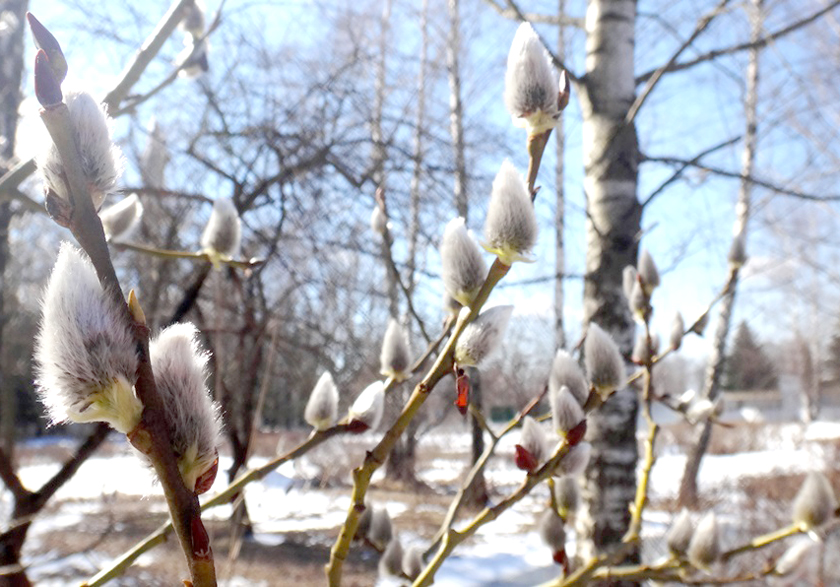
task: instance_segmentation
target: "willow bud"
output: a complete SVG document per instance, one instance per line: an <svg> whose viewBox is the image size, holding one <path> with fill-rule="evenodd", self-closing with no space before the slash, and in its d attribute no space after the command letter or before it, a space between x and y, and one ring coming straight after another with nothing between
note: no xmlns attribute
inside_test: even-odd
<svg viewBox="0 0 840 587"><path fill-rule="evenodd" d="M218 465L218 446L221 429L221 410L219 405L213 401L206 386L208 355L201 347L196 327L189 323L171 325L162 331L150 343L149 352L158 392L164 409L164 416L181 475L187 488L200 494L210 489L215 476Z"/></svg>
<svg viewBox="0 0 840 587"><path fill-rule="evenodd" d="M138 224L143 212L143 206L136 194L132 194L115 204L101 211L99 215L106 236L109 240L113 240L128 235L133 228Z"/></svg>
<svg viewBox="0 0 840 587"><path fill-rule="evenodd" d="M326 371L320 377L311 393L304 412L305 421L319 431L328 429L335 424L338 412L339 394L331 373Z"/></svg>
<svg viewBox="0 0 840 587"><path fill-rule="evenodd" d="M563 519L552 509L550 508L543 513L540 519L539 526L539 533L542 540L551 550L553 555L565 550L566 540L565 524Z"/></svg>
<svg viewBox="0 0 840 587"><path fill-rule="evenodd" d="M555 428L563 437L581 423L585 419L585 415L580 403L575 397L567 386L563 385L557 393L550 393L550 399L552 418Z"/></svg>
<svg viewBox="0 0 840 587"><path fill-rule="evenodd" d="M670 336L670 348L675 351L680 349L685 330L685 326L683 318L680 312L677 312L672 323L672 326Z"/></svg>
<svg viewBox="0 0 840 587"><path fill-rule="evenodd" d="M372 231L383 236L390 228L390 223L379 205L375 205L371 213L370 224Z"/></svg>
<svg viewBox="0 0 840 587"><path fill-rule="evenodd" d="M643 249L639 258L638 265L638 273L646 294L649 298L654 289L660 285L660 276L656 265L652 257L647 249Z"/></svg>
<svg viewBox="0 0 840 587"><path fill-rule="evenodd" d="M555 481L554 490L555 498L561 516L567 519L573 516L580 506L581 500L580 486L576 478L572 476L564 475Z"/></svg>
<svg viewBox="0 0 840 587"><path fill-rule="evenodd" d="M445 229L440 249L442 268L442 279L447 292L462 305L469 306L482 286L487 274L487 268L480 249L466 229L464 218L459 217L450 221Z"/></svg>
<svg viewBox="0 0 840 587"><path fill-rule="evenodd" d="M526 416L523 421L520 438L517 449L520 454L517 463L520 468L531 472L536 469L545 461L548 454L548 442L545 433L538 423L531 416ZM522 455L523 450L528 456Z"/></svg>
<svg viewBox="0 0 840 587"><path fill-rule="evenodd" d="M568 452L560 461L558 468L558 476L576 476L582 474L588 465L591 456L592 446L589 442L584 441L570 447Z"/></svg>
<svg viewBox="0 0 840 587"><path fill-rule="evenodd" d="M699 569L708 571L713 563L717 560L720 553L720 544L716 517L714 512L708 512L700 521L689 543L687 551L687 558L692 565Z"/></svg>
<svg viewBox="0 0 840 587"><path fill-rule="evenodd" d="M817 472L810 472L806 478L793 503L793 522L811 530L823 525L833 517L837 506L837 500L834 491L824 474Z"/></svg>
<svg viewBox="0 0 840 587"><path fill-rule="evenodd" d="M378 566L378 570L381 576L401 576L402 572L403 550L400 541L395 537L390 540L381 557Z"/></svg>
<svg viewBox="0 0 840 587"><path fill-rule="evenodd" d="M224 197L220 197L215 200L210 218L202 234L201 243L203 251L207 253L217 268L221 260L229 260L236 256L239 252L241 237L241 222L236 208L232 199Z"/></svg>
<svg viewBox="0 0 840 587"><path fill-rule="evenodd" d="M368 540L377 547L383 549L392 541L393 533L393 526L390 516L385 508L372 508L372 512L370 524L367 535Z"/></svg>
<svg viewBox="0 0 840 587"><path fill-rule="evenodd" d="M801 537L792 544L782 555L775 564L774 573L780 576L788 576L793 575L796 571L809 566L805 561L810 558L817 552L819 543L809 537Z"/></svg>
<svg viewBox="0 0 840 587"><path fill-rule="evenodd" d="M632 300L633 294L633 287L638 281L638 274L636 268L630 264L624 267L622 274L622 289L624 294L628 301Z"/></svg>
<svg viewBox="0 0 840 587"><path fill-rule="evenodd" d="M685 507L674 520L666 535L666 541L669 551L674 555L680 557L684 557L687 553L694 529L690 514Z"/></svg>
<svg viewBox="0 0 840 587"><path fill-rule="evenodd" d="M117 306L102 288L92 265L83 254L68 243L62 244L44 295L42 306L43 315L35 346L36 384L39 397L53 423L105 421L120 432L126 433L135 428L141 418L143 407L133 390L137 377L138 358L135 340L124 317L124 309Z"/></svg>
<svg viewBox="0 0 840 587"><path fill-rule="evenodd" d="M122 172L123 160L121 151L113 142L111 136L111 120L107 115L103 107L87 92L72 91L65 93L64 100L69 112L69 116L75 135L75 142L79 153L82 173L89 189L94 208L99 209L107 194L113 191ZM44 148L37 158L39 168L47 188L66 201L70 201L69 187L66 182L66 172L57 148L51 141L43 141Z"/></svg>
<svg viewBox="0 0 840 587"><path fill-rule="evenodd" d="M584 357L587 373L592 384L601 397L605 398L624 385L626 379L624 362L616 344L610 336L597 324L593 322L589 326L584 345Z"/></svg>
<svg viewBox="0 0 840 587"><path fill-rule="evenodd" d="M475 366L485 359L498 345L506 329L514 307L508 304L503 306L496 306L483 311L475 320L466 326L457 341L454 353L455 362L463 366Z"/></svg>
<svg viewBox="0 0 840 587"><path fill-rule="evenodd" d="M376 429L381 421L384 411L384 387L382 381L376 381L363 390L351 406L349 412L348 419L351 425L355 426L361 431L368 429Z"/></svg>
<svg viewBox="0 0 840 587"><path fill-rule="evenodd" d="M380 357L380 374L386 377L390 377L397 381L403 381L409 377L409 369L411 365L410 351L407 332L393 317L389 322L383 341Z"/></svg>
<svg viewBox="0 0 840 587"><path fill-rule="evenodd" d="M549 393L553 396L560 391L562 386L566 386L581 406L585 405L589 396L589 385L586 380L585 376L578 363L564 349L559 349L554 358L549 379Z"/></svg>
<svg viewBox="0 0 840 587"><path fill-rule="evenodd" d="M549 57L532 26L528 23L523 23L518 27L509 52L505 80L504 102L516 125L527 128L529 135L540 134L557 126L561 108L558 102L558 81Z"/></svg>
<svg viewBox="0 0 840 587"><path fill-rule="evenodd" d="M497 255L500 261L508 266L517 261L533 262L530 252L537 240L538 226L534 208L526 183L511 162L506 158L494 180L484 228L485 243L483 245L486 250Z"/></svg>
<svg viewBox="0 0 840 587"><path fill-rule="evenodd" d="M415 545L405 550L402 560L402 571L407 577L413 581L418 577L425 567L425 563L423 559L425 549L418 545Z"/></svg>

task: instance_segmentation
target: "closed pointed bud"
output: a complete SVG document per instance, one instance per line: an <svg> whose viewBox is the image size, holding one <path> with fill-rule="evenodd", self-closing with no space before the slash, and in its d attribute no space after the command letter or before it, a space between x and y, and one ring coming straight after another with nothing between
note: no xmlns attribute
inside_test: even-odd
<svg viewBox="0 0 840 587"><path fill-rule="evenodd" d="M638 274L636 268L630 264L624 267L622 274L622 289L625 296L630 302L633 296L633 287L638 281Z"/></svg>
<svg viewBox="0 0 840 587"><path fill-rule="evenodd" d="M694 532L694 528L689 511L683 508L673 521L666 535L666 541L669 551L674 555L680 557L685 557Z"/></svg>
<svg viewBox="0 0 840 587"><path fill-rule="evenodd" d="M514 306L508 305L493 307L484 311L464 328L456 344L454 355L456 363L462 366L476 366L496 349L506 329Z"/></svg>
<svg viewBox="0 0 840 587"><path fill-rule="evenodd" d="M635 321L640 324L644 324L648 315L650 310L649 299L640 281L636 280L632 285L629 300L629 306Z"/></svg>
<svg viewBox="0 0 840 587"><path fill-rule="evenodd" d="M403 549L398 538L394 537L388 544L380 558L378 569L381 576L401 576L402 572Z"/></svg>
<svg viewBox="0 0 840 587"><path fill-rule="evenodd" d="M568 387L563 385L557 393L551 394L550 399L552 418L555 428L562 436L565 436L586 418L582 406L572 393Z"/></svg>
<svg viewBox="0 0 840 587"><path fill-rule="evenodd" d="M466 228L464 218L460 217L452 220L446 226L440 248L443 284L448 294L462 305L469 306L482 286L487 274L487 268L481 250Z"/></svg>
<svg viewBox="0 0 840 587"><path fill-rule="evenodd" d="M557 471L560 476L576 476L582 474L587 468L591 456L592 446L589 442L584 441L570 447L569 451L560 461Z"/></svg>
<svg viewBox="0 0 840 587"><path fill-rule="evenodd" d="M204 34L205 28L205 22L206 8L202 0L193 0L193 2L188 4L184 12L184 16L179 25L185 32L195 37L199 37Z"/></svg>
<svg viewBox="0 0 840 587"><path fill-rule="evenodd" d="M677 351L681 346L683 337L685 330L685 326L683 318L680 312L677 312L672 323L669 342L671 350Z"/></svg>
<svg viewBox="0 0 840 587"><path fill-rule="evenodd" d="M567 519L575 514L580 506L581 500L580 486L576 478L572 476L564 475L555 481L554 489L555 499L557 503L560 514Z"/></svg>
<svg viewBox="0 0 840 587"><path fill-rule="evenodd" d="M501 262L509 266L516 261L532 262L531 251L537 240L538 228L535 210L527 187L522 177L510 161L506 159L503 163L493 182L491 195L484 227L484 248L491 253L496 254Z"/></svg>
<svg viewBox="0 0 840 587"><path fill-rule="evenodd" d="M708 571L713 563L717 561L720 553L720 542L718 528L716 518L714 512L709 512L701 519L696 528L689 543L687 551L687 558L692 565L699 569Z"/></svg>
<svg viewBox="0 0 840 587"><path fill-rule="evenodd" d="M809 530L818 528L833 518L838 505L834 491L825 475L819 472L812 472L808 474L793 503L793 521Z"/></svg>
<svg viewBox="0 0 840 587"><path fill-rule="evenodd" d="M532 26L528 23L524 23L519 26L515 35L509 52L505 77L504 102L516 125L525 127L530 135L540 134L552 129L557 125L563 100L563 87L558 94L559 86L555 70L546 51Z"/></svg>
<svg viewBox="0 0 840 587"><path fill-rule="evenodd" d="M692 327L691 331L699 336L703 336L706 327L707 327L709 320L709 314L710 313L706 312L698 319Z"/></svg>
<svg viewBox="0 0 840 587"><path fill-rule="evenodd" d="M210 218L201 236L201 246L204 252L208 254L216 266L222 260L229 260L239 254L241 238L241 221L235 205L231 198L223 197L217 197L214 203Z"/></svg>
<svg viewBox="0 0 840 587"><path fill-rule="evenodd" d="M326 371L320 377L311 393L304 412L304 418L307 423L317 430L326 430L335 424L338 413L339 395L337 387L330 372Z"/></svg>
<svg viewBox="0 0 840 587"><path fill-rule="evenodd" d="M63 101L63 95L59 81L55 76L50 64L49 59L43 50L39 50L36 55L34 70L34 82L36 98L40 104L46 108L57 106Z"/></svg>
<svg viewBox="0 0 840 587"><path fill-rule="evenodd" d="M566 386L581 406L585 405L589 396L589 385L583 372L578 362L573 359L571 355L563 349L559 349L554 358L549 379L549 392L552 398L560 391L561 387Z"/></svg>
<svg viewBox="0 0 840 587"><path fill-rule="evenodd" d="M36 386L40 401L44 404L52 422L106 422L120 432L127 433L136 427L141 418L143 407L134 392L138 362L136 343L124 315L125 309L117 306L102 288L92 265L82 253L68 243L62 243L43 298L41 323L35 346Z"/></svg>
<svg viewBox="0 0 840 587"><path fill-rule="evenodd" d="M370 224L372 231L380 235L385 235L386 230L390 230L390 223L379 205L375 205L371 213Z"/></svg>
<svg viewBox="0 0 840 587"><path fill-rule="evenodd" d="M103 107L87 92L70 91L64 96L80 157L82 172L87 184L95 209L99 209L107 194L113 191L122 172L123 160L121 151L111 140L111 120L107 115ZM58 150L51 141L44 141L43 149L37 158L39 168L47 188L52 190L57 196L66 201L70 202L70 193L66 181L66 173Z"/></svg>
<svg viewBox="0 0 840 587"><path fill-rule="evenodd" d="M363 431L367 429L376 429L381 421L384 410L384 387L382 381L376 381L364 389L359 395L351 406L349 412L348 419L351 425L360 426L364 426L358 431Z"/></svg>
<svg viewBox="0 0 840 587"><path fill-rule="evenodd" d="M728 261L731 267L736 268L742 267L747 261L744 235L742 234L733 239L728 255Z"/></svg>
<svg viewBox="0 0 840 587"><path fill-rule="evenodd" d="M774 566L774 574L781 576L787 576L804 567L810 566L805 562L817 553L819 543L809 537L800 537L783 553Z"/></svg>
<svg viewBox="0 0 840 587"><path fill-rule="evenodd" d="M390 377L397 381L403 381L409 377L409 371L411 364L411 356L407 331L399 322L392 318L389 322L383 341L380 357L380 374L386 377Z"/></svg>
<svg viewBox="0 0 840 587"><path fill-rule="evenodd" d="M539 524L539 531L542 541L552 550L552 554L565 550L566 539L565 524L563 519L552 509L550 508L542 514Z"/></svg>
<svg viewBox="0 0 840 587"><path fill-rule="evenodd" d="M695 424L703 422L714 416L720 415L723 411L723 399L720 395L713 402L707 398L699 399L693 402L686 411L686 417L690 423Z"/></svg>
<svg viewBox="0 0 840 587"><path fill-rule="evenodd" d="M212 399L206 384L209 355L201 346L196 327L189 322L166 327L150 343L149 352L158 392L164 409L163 415L167 426L180 473L187 488L198 493L206 492L212 484L218 464L218 447L221 430L221 408Z"/></svg>
<svg viewBox="0 0 840 587"><path fill-rule="evenodd" d="M382 508L372 508L371 520L367 535L369 541L379 548L384 549L392 539L393 535L393 527L391 519L386 509Z"/></svg>
<svg viewBox="0 0 840 587"><path fill-rule="evenodd" d="M529 415L524 418L519 442L518 445L531 456L521 463L516 463L526 465L518 467L530 472L536 469L545 461L548 454L548 442L544 431L540 425Z"/></svg>
<svg viewBox="0 0 840 587"><path fill-rule="evenodd" d="M586 368L590 381L602 398L606 398L614 391L624 386L626 379L624 361L616 344L610 336L597 324L593 322L589 325L584 345L584 356Z"/></svg>
<svg viewBox="0 0 840 587"><path fill-rule="evenodd" d="M132 229L136 226L142 216L143 210L142 204L136 194L132 194L117 203L102 210L99 215L106 237L110 240L116 239L129 234Z"/></svg>
<svg viewBox="0 0 840 587"><path fill-rule="evenodd" d="M402 571L409 579L414 580L417 578L425 567L425 563L423 558L425 549L417 544L404 551L402 562Z"/></svg>
<svg viewBox="0 0 840 587"><path fill-rule="evenodd" d="M67 62L59 43L52 33L31 13L27 13L26 16L32 32L36 47L44 52L48 60L50 68L55 79L60 83L65 79L68 68Z"/></svg>
<svg viewBox="0 0 840 587"><path fill-rule="evenodd" d="M653 290L660 285L660 276L656 265L652 257L647 249L643 249L639 258L638 265L638 273L645 291L648 297L652 294Z"/></svg>

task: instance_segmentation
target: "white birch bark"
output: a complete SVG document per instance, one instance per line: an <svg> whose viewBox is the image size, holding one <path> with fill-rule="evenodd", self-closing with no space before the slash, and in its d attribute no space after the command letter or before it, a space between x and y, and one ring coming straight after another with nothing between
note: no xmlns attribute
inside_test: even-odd
<svg viewBox="0 0 840 587"><path fill-rule="evenodd" d="M468 219L468 206L466 188L467 177L466 173L464 147L463 116L459 62L460 44L460 23L459 0L448 0L447 4L450 18L450 35L447 45L447 68L450 91L450 131L453 143L455 165L454 182L454 201L458 216Z"/></svg>
<svg viewBox="0 0 840 587"><path fill-rule="evenodd" d="M586 74L578 85L583 121L584 188L587 200L587 277L584 287L584 320L596 322L614 337L625 354L629 354L632 346L634 327L622 290L622 269L636 261L641 210L636 194L637 184L638 150L635 126L623 123L635 96L633 61L636 6L635 0L589 0L586 17ZM638 403L633 390L621 390L588 418L588 439L592 442L593 451L584 486L585 512L578 518L579 554L585 557L609 551L620 542L630 520L628 505L635 498L635 470L638 454L635 435Z"/></svg>
<svg viewBox="0 0 840 587"><path fill-rule="evenodd" d="M564 228L565 206L564 177L565 179L564 156L565 139L564 120L562 117L555 130L556 154L555 181L556 187L555 210L555 296L554 300L555 314L555 348L565 348L564 313L564 277L565 272L564 243ZM557 54L561 61L565 59L565 26L561 23L558 27L558 43ZM561 22L565 14L565 9L566 0L558 0L558 18Z"/></svg>

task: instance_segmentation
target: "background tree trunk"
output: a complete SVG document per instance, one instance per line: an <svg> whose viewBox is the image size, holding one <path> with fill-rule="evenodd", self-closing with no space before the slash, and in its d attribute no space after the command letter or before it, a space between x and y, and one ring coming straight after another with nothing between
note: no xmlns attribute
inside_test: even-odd
<svg viewBox="0 0 840 587"><path fill-rule="evenodd" d="M636 6L635 0L590 0L586 17L586 74L579 87L583 123L584 185L587 203L587 242L586 281L584 287L584 321L597 323L612 335L627 356L631 352L634 326L621 286L623 267L636 263L641 210L636 194L639 153L635 125L625 123L629 107L634 102L635 88L633 61ZM634 500L636 483L635 470L638 454L635 435L638 404L634 390L626 389L618 392L600 409L588 417L588 439L593 445L592 458L586 473L583 493L586 505L578 523L579 555L586 557L610 551L620 543L630 521L628 505Z"/></svg>
<svg viewBox="0 0 840 587"><path fill-rule="evenodd" d="M564 185L565 171L564 163L565 143L564 118L561 117L559 124L554 131L555 135L556 153L555 182L556 187L555 206L555 295L554 299L555 313L555 348L560 349L565 347L564 316L563 312L564 304L564 278L565 268L564 245L565 199ZM558 39L557 56L562 62L565 58L565 28L561 21L565 11L566 0L558 0L558 12L561 22L558 26Z"/></svg>
<svg viewBox="0 0 840 587"><path fill-rule="evenodd" d="M759 47L754 47L750 49L747 73L747 83L744 106L746 127L742 160L742 177L736 209L736 217L733 233L733 245L739 241L746 252L747 225L750 213L752 182L748 178L752 176L757 142L757 108L759 72ZM706 372L702 396L713 401L719 394L726 353L726 344L735 302L740 268L739 264L730 264L729 288L721 301L718 322ZM701 434L688 456L679 492L678 503L684 507L695 507L698 499L697 478L701 461L707 449L712 433L712 427L708 421L703 424ZM751 42L755 42L762 35L762 10L763 0L750 0Z"/></svg>

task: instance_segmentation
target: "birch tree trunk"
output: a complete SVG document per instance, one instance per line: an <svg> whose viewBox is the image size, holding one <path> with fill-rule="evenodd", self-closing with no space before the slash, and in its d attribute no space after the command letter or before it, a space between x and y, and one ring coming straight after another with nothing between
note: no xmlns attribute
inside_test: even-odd
<svg viewBox="0 0 840 587"><path fill-rule="evenodd" d="M636 194L639 153L635 125L624 122L635 96L633 60L636 0L589 0L586 17L586 74L578 85L583 121L584 186L587 203L587 242L586 281L584 285L584 322L597 322L615 338L623 353L630 355L635 327L621 287L623 267L636 262L641 210ZM598 410L588 417L588 438L593 446L592 458L585 475L584 494L586 505L578 523L579 553L585 558L612 550L619 543L629 524L630 516L628 505L634 500L636 483L635 471L638 454L635 434L638 404L634 391L627 389L618 392Z"/></svg>
<svg viewBox="0 0 840 587"><path fill-rule="evenodd" d="M448 8L450 20L450 34L447 46L447 68L450 91L450 131L453 144L455 164L454 183L454 201L457 214L466 220L468 216L468 205L466 187L467 179L464 146L463 117L459 63L460 43L460 25L459 0L448 0Z"/></svg>
<svg viewBox="0 0 840 587"><path fill-rule="evenodd" d="M23 36L28 0L1 0L0 5L0 14L4 15L3 22L9 27L6 32L0 35L0 104L0 177L7 171L14 154L15 138L21 94L20 89L23 70ZM0 434L0 444L9 459L13 458L16 412L16 389L6 383L2 363L0 363ZM0 352L3 347L3 330L7 319L5 311L5 296L9 290L5 282L5 272L9 257L9 228L13 213L10 202L8 200L0 202Z"/></svg>
<svg viewBox="0 0 840 587"><path fill-rule="evenodd" d="M752 176L757 142L757 91L759 79L759 47L752 47L749 52L747 72L747 83L744 106L746 125L742 158L742 176L736 208L736 218L733 230L733 249L737 242L743 249L745 259L747 228L750 212L752 183L747 178ZM706 372L702 396L714 400L719 394L726 353L726 345L735 301L740 268L740 263L730 263L729 287L721 301L718 322ZM703 427L697 442L689 454L681 483L678 501L683 507L694 507L698 501L697 478L701 461L707 449L711 437L712 427L707 420ZM763 0L750 0L751 42L757 41L762 33L762 12Z"/></svg>

